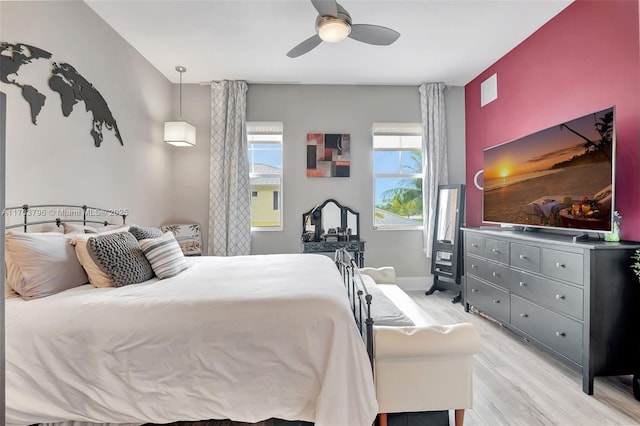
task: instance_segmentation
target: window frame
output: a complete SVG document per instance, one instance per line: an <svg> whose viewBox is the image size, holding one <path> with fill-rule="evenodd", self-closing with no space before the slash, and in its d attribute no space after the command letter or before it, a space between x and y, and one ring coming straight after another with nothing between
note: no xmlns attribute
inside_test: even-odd
<svg viewBox="0 0 640 426"><path fill-rule="evenodd" d="M268 232L283 231L283 222L284 218L283 211L284 173L284 145L283 122L275 122L246 121L247 141L247 152L250 171L249 172L250 180L254 178L272 178L276 177L279 179L278 200L278 204L279 226L251 226L251 231ZM270 144L280 144L280 157L282 168L279 173L254 173L251 152L251 146L259 143ZM252 136L262 137L266 140L252 140ZM269 205L273 208L273 201ZM251 197L252 202L255 197ZM251 186L251 191L254 191ZM272 193L276 191L269 191Z"/></svg>
<svg viewBox="0 0 640 426"><path fill-rule="evenodd" d="M372 174L373 192L372 221L374 230L386 231L390 230L394 231L399 230L418 230L422 231L424 228L424 213L423 216L423 223L419 225L393 224L376 224L376 185L377 179L391 178L396 179L422 179L424 189L424 173L411 173L402 171L402 152L407 152L420 151L422 156L422 170L424 170L425 154L422 141L423 137L421 123L373 123L372 130ZM397 173L375 173L375 166L376 152L383 152L385 151L398 152L400 157L398 161L400 168ZM399 145L390 147L376 148L376 136L420 136L420 148L410 147L403 148L400 141ZM425 202L425 195L423 189L422 193L423 203Z"/></svg>

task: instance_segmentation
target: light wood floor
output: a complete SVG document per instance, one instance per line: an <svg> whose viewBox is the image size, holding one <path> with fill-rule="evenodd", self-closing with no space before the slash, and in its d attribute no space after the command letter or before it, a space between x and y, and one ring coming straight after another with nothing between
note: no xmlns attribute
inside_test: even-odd
<svg viewBox="0 0 640 426"><path fill-rule="evenodd" d="M640 402L633 397L631 376L599 377L595 378L594 395L590 396L582 393L581 374L527 343L513 333L480 315L464 312L462 304L451 304L452 292L438 292L426 297L422 291L406 291L415 302L442 324L464 322L470 322L476 326L481 336L482 346L481 352L474 357L474 409L466 411L465 422L466 426L483 425L495 426L502 425L560 425L564 426L607 425L640 425ZM453 425L453 413L450 411L450 421Z"/></svg>

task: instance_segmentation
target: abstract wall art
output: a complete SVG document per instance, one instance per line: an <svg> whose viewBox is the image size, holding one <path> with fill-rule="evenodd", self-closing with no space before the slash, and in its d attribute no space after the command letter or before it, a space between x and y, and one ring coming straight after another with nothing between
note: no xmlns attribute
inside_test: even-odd
<svg viewBox="0 0 640 426"><path fill-rule="evenodd" d="M350 134L313 133L307 133L307 177L350 177Z"/></svg>

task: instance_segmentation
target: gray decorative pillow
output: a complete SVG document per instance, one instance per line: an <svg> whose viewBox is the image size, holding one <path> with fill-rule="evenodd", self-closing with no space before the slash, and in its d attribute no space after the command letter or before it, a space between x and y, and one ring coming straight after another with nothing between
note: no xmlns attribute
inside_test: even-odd
<svg viewBox="0 0 640 426"><path fill-rule="evenodd" d="M151 227L139 227L134 225L129 228L129 231L138 241L143 239L158 238L162 236L163 232L159 228Z"/></svg>
<svg viewBox="0 0 640 426"><path fill-rule="evenodd" d="M113 282L115 287L119 287L132 284L143 282L153 278L154 274L150 264L144 255L135 237L129 232L116 232L118 233L104 234L91 237L87 240L87 249L91 257Z"/></svg>

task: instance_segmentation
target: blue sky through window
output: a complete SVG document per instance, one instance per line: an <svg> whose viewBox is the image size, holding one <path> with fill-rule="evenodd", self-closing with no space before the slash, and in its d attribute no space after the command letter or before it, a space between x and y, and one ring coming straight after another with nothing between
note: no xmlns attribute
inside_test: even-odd
<svg viewBox="0 0 640 426"><path fill-rule="evenodd" d="M259 163L268 165L282 170L282 145L278 143L277 144L259 143L249 143L249 162L252 164L257 164Z"/></svg>

